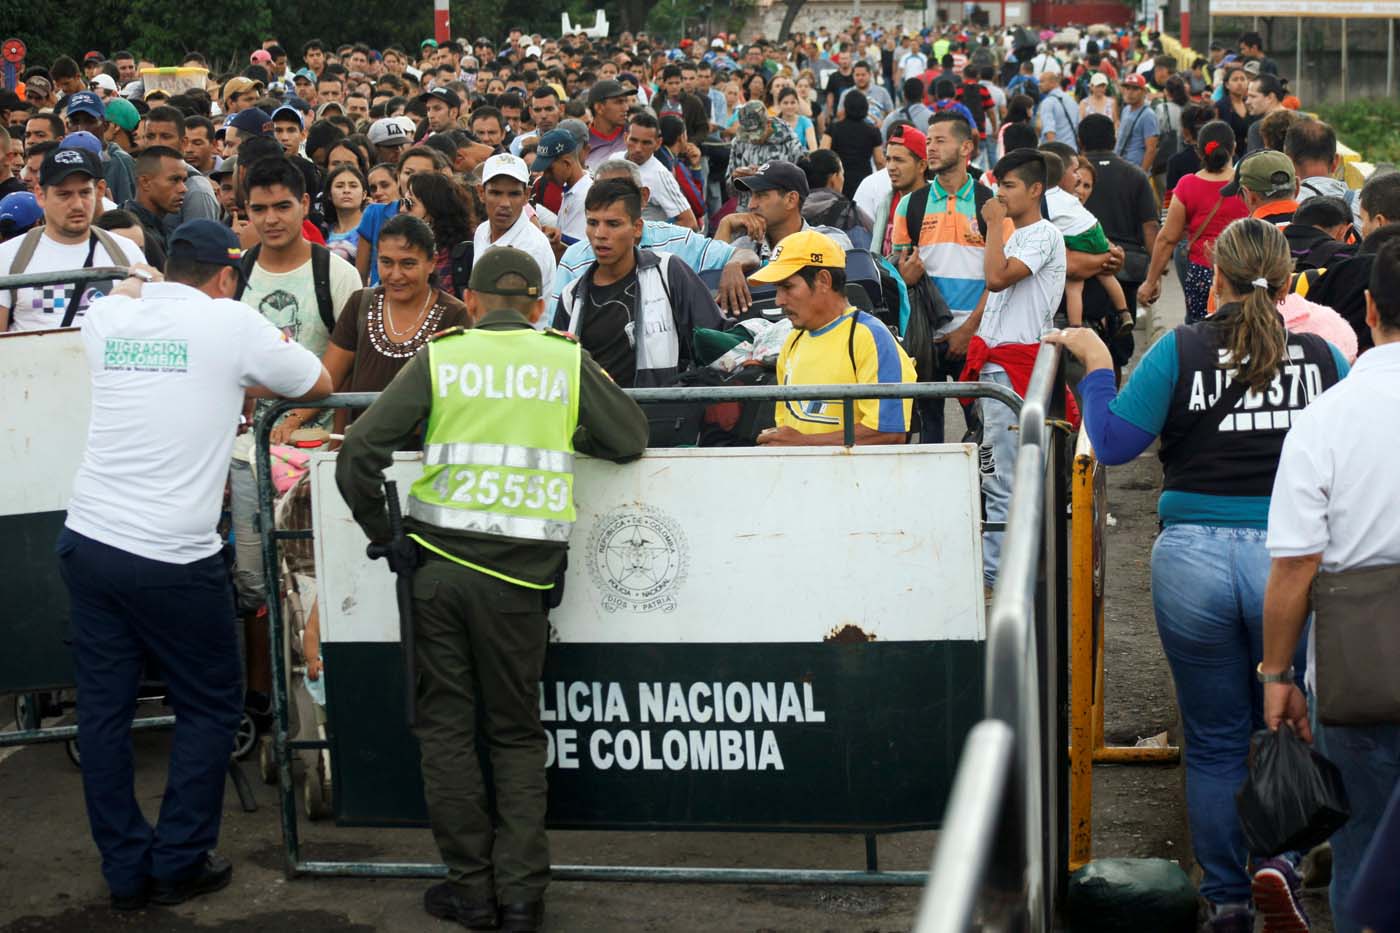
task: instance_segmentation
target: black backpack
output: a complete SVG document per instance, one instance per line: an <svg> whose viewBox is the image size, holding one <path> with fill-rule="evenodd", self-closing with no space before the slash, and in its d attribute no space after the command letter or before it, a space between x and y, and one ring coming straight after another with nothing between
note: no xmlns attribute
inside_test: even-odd
<svg viewBox="0 0 1400 933"><path fill-rule="evenodd" d="M330 283L330 251L324 246L311 242L313 283L320 317L328 333L334 330L335 323L335 312ZM257 244L244 253L242 261L242 275L234 296L234 300L241 300L250 277L255 269L261 244Z"/></svg>
<svg viewBox="0 0 1400 933"><path fill-rule="evenodd" d="M450 257L454 297L462 299L467 289L473 264L474 252L474 240L464 240L453 246L449 253Z"/></svg>
<svg viewBox="0 0 1400 933"><path fill-rule="evenodd" d="M925 277L907 289L910 313L902 338L905 349L915 364L919 381L932 381L936 362L933 346L933 336L953 319L952 312L940 292ZM927 189L920 189L912 195L906 213L906 234L916 250L927 205ZM981 206L993 196L990 190L979 182L974 182L974 200L979 230L985 238L986 227L981 217Z"/></svg>

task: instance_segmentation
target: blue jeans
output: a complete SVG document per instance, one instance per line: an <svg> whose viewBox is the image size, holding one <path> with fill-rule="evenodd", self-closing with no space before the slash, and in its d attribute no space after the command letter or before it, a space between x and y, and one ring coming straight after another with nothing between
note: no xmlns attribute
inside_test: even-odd
<svg viewBox="0 0 1400 933"><path fill-rule="evenodd" d="M1341 770L1350 803L1350 819L1330 839L1333 852L1333 874L1329 892L1335 933L1359 933L1363 928L1360 921L1351 917L1348 910L1348 899L1368 845L1375 833L1391 796L1400 780L1400 725L1392 724L1348 726L1332 726L1316 723L1314 727L1316 747Z"/></svg>
<svg viewBox="0 0 1400 933"><path fill-rule="evenodd" d="M91 833L102 857L102 870L113 895L140 893L149 879L179 881L198 871L219 836L224 786L243 699L242 669L235 628L232 590L222 554L181 566L140 557L64 529L57 545L61 573L70 596L72 648L78 697L77 713L84 793ZM139 684L149 657L158 664L176 720L167 781L157 825L152 829L135 797L130 733Z"/></svg>
<svg viewBox="0 0 1400 933"><path fill-rule="evenodd" d="M1005 523L1008 514L1019 444L1018 415L1001 401L984 398L977 401L982 424L982 438L979 455L986 521L990 523ZM997 575L1004 532L983 532L984 585L993 586ZM1011 388L1010 376L1000 370L989 372L984 369L979 378L980 382L1000 384Z"/></svg>
<svg viewBox="0 0 1400 933"><path fill-rule="evenodd" d="M1250 898L1248 854L1237 816L1234 794L1246 777L1250 733L1262 727L1262 690L1254 671L1262 656L1263 595L1271 566L1263 529L1171 524L1157 537L1152 556L1152 593L1158 631L1173 674L1184 729L1188 820L1196 859L1204 870L1199 893L1213 904L1248 902ZM1306 662L1306 630L1295 655L1294 664L1300 684Z"/></svg>

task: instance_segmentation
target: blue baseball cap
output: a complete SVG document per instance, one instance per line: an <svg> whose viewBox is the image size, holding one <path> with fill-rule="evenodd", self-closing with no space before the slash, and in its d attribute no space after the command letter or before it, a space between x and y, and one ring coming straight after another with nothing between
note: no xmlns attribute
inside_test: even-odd
<svg viewBox="0 0 1400 933"><path fill-rule="evenodd" d="M304 118L299 110L295 107L289 104L285 104L275 109L271 118L274 123L281 117L285 115L290 119L294 120L301 128L305 128Z"/></svg>
<svg viewBox="0 0 1400 933"><path fill-rule="evenodd" d="M13 192L0 200L0 236L7 238L26 232L36 224L43 215L35 197L31 192Z"/></svg>
<svg viewBox="0 0 1400 933"><path fill-rule="evenodd" d="M316 75L308 68L304 67L294 72L293 77L294 82L298 79L303 79L312 84L316 84Z"/></svg>
<svg viewBox="0 0 1400 933"><path fill-rule="evenodd" d="M100 157L104 150L101 142L94 134L84 131L76 131L68 133L61 141L59 149L82 149L90 152Z"/></svg>
<svg viewBox="0 0 1400 933"><path fill-rule="evenodd" d="M229 227L211 219L196 219L182 223L169 237L167 254L170 259L178 258L191 260L202 263L221 265L241 269L243 255L238 238Z"/></svg>
<svg viewBox="0 0 1400 933"><path fill-rule="evenodd" d="M255 107L240 111L225 123L225 127L231 127L237 129L240 133L251 136L271 136L273 132L272 119L266 112L259 108Z"/></svg>
<svg viewBox="0 0 1400 933"><path fill-rule="evenodd" d="M556 128L546 133L540 140L536 150L536 156L532 166L532 172L545 172L557 157L576 151L579 147L579 143L576 137L568 130Z"/></svg>
<svg viewBox="0 0 1400 933"><path fill-rule="evenodd" d="M105 122L106 116L105 106L100 98L94 93L90 91L80 91L69 96L67 104L66 113L70 116L76 113L85 113Z"/></svg>

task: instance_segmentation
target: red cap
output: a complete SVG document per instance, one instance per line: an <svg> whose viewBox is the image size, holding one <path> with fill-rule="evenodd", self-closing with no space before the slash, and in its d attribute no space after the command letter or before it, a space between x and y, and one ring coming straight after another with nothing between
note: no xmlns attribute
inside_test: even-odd
<svg viewBox="0 0 1400 933"><path fill-rule="evenodd" d="M910 125L899 126L897 133L891 135L888 142L892 144L899 144L910 150L919 160L927 160L927 136Z"/></svg>
<svg viewBox="0 0 1400 933"><path fill-rule="evenodd" d="M103 54L99 51L93 50L86 53L83 59L85 63L92 60L105 61Z"/></svg>
<svg viewBox="0 0 1400 933"><path fill-rule="evenodd" d="M688 48L693 44L693 40L688 38L684 38L680 40L679 45L680 48Z"/></svg>
<svg viewBox="0 0 1400 933"><path fill-rule="evenodd" d="M1122 77L1119 82L1121 86L1144 88L1147 86L1146 78L1139 74L1133 73Z"/></svg>

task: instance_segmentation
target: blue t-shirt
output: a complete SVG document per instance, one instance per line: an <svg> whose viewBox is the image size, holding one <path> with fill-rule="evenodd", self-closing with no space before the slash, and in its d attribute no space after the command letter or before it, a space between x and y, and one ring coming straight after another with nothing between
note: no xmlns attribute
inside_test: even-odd
<svg viewBox="0 0 1400 933"><path fill-rule="evenodd" d="M1123 159L1135 165L1141 165L1146 152L1146 141L1159 135L1159 124L1155 114L1145 102L1142 107L1122 114L1119 121L1119 135L1115 150Z"/></svg>
<svg viewBox="0 0 1400 933"><path fill-rule="evenodd" d="M385 204L374 203L365 208L357 232L361 244L359 248L369 247L370 252L369 275L368 284L372 287L380 283L377 268L377 243L380 230L387 221L399 212L399 201L395 200Z"/></svg>
<svg viewBox="0 0 1400 933"><path fill-rule="evenodd" d="M1165 428L1178 375L1178 357L1174 330L1164 335L1140 360L1127 383L1114 394L1112 370L1096 370L1086 375L1079 385L1084 402L1084 423L1101 461L1111 464L1127 462L1145 450ZM1269 497L1222 496L1177 490L1163 490L1158 503L1159 517L1164 524L1193 524L1215 526L1267 528ZM1340 379L1346 375L1350 367L1341 352L1329 343Z"/></svg>

